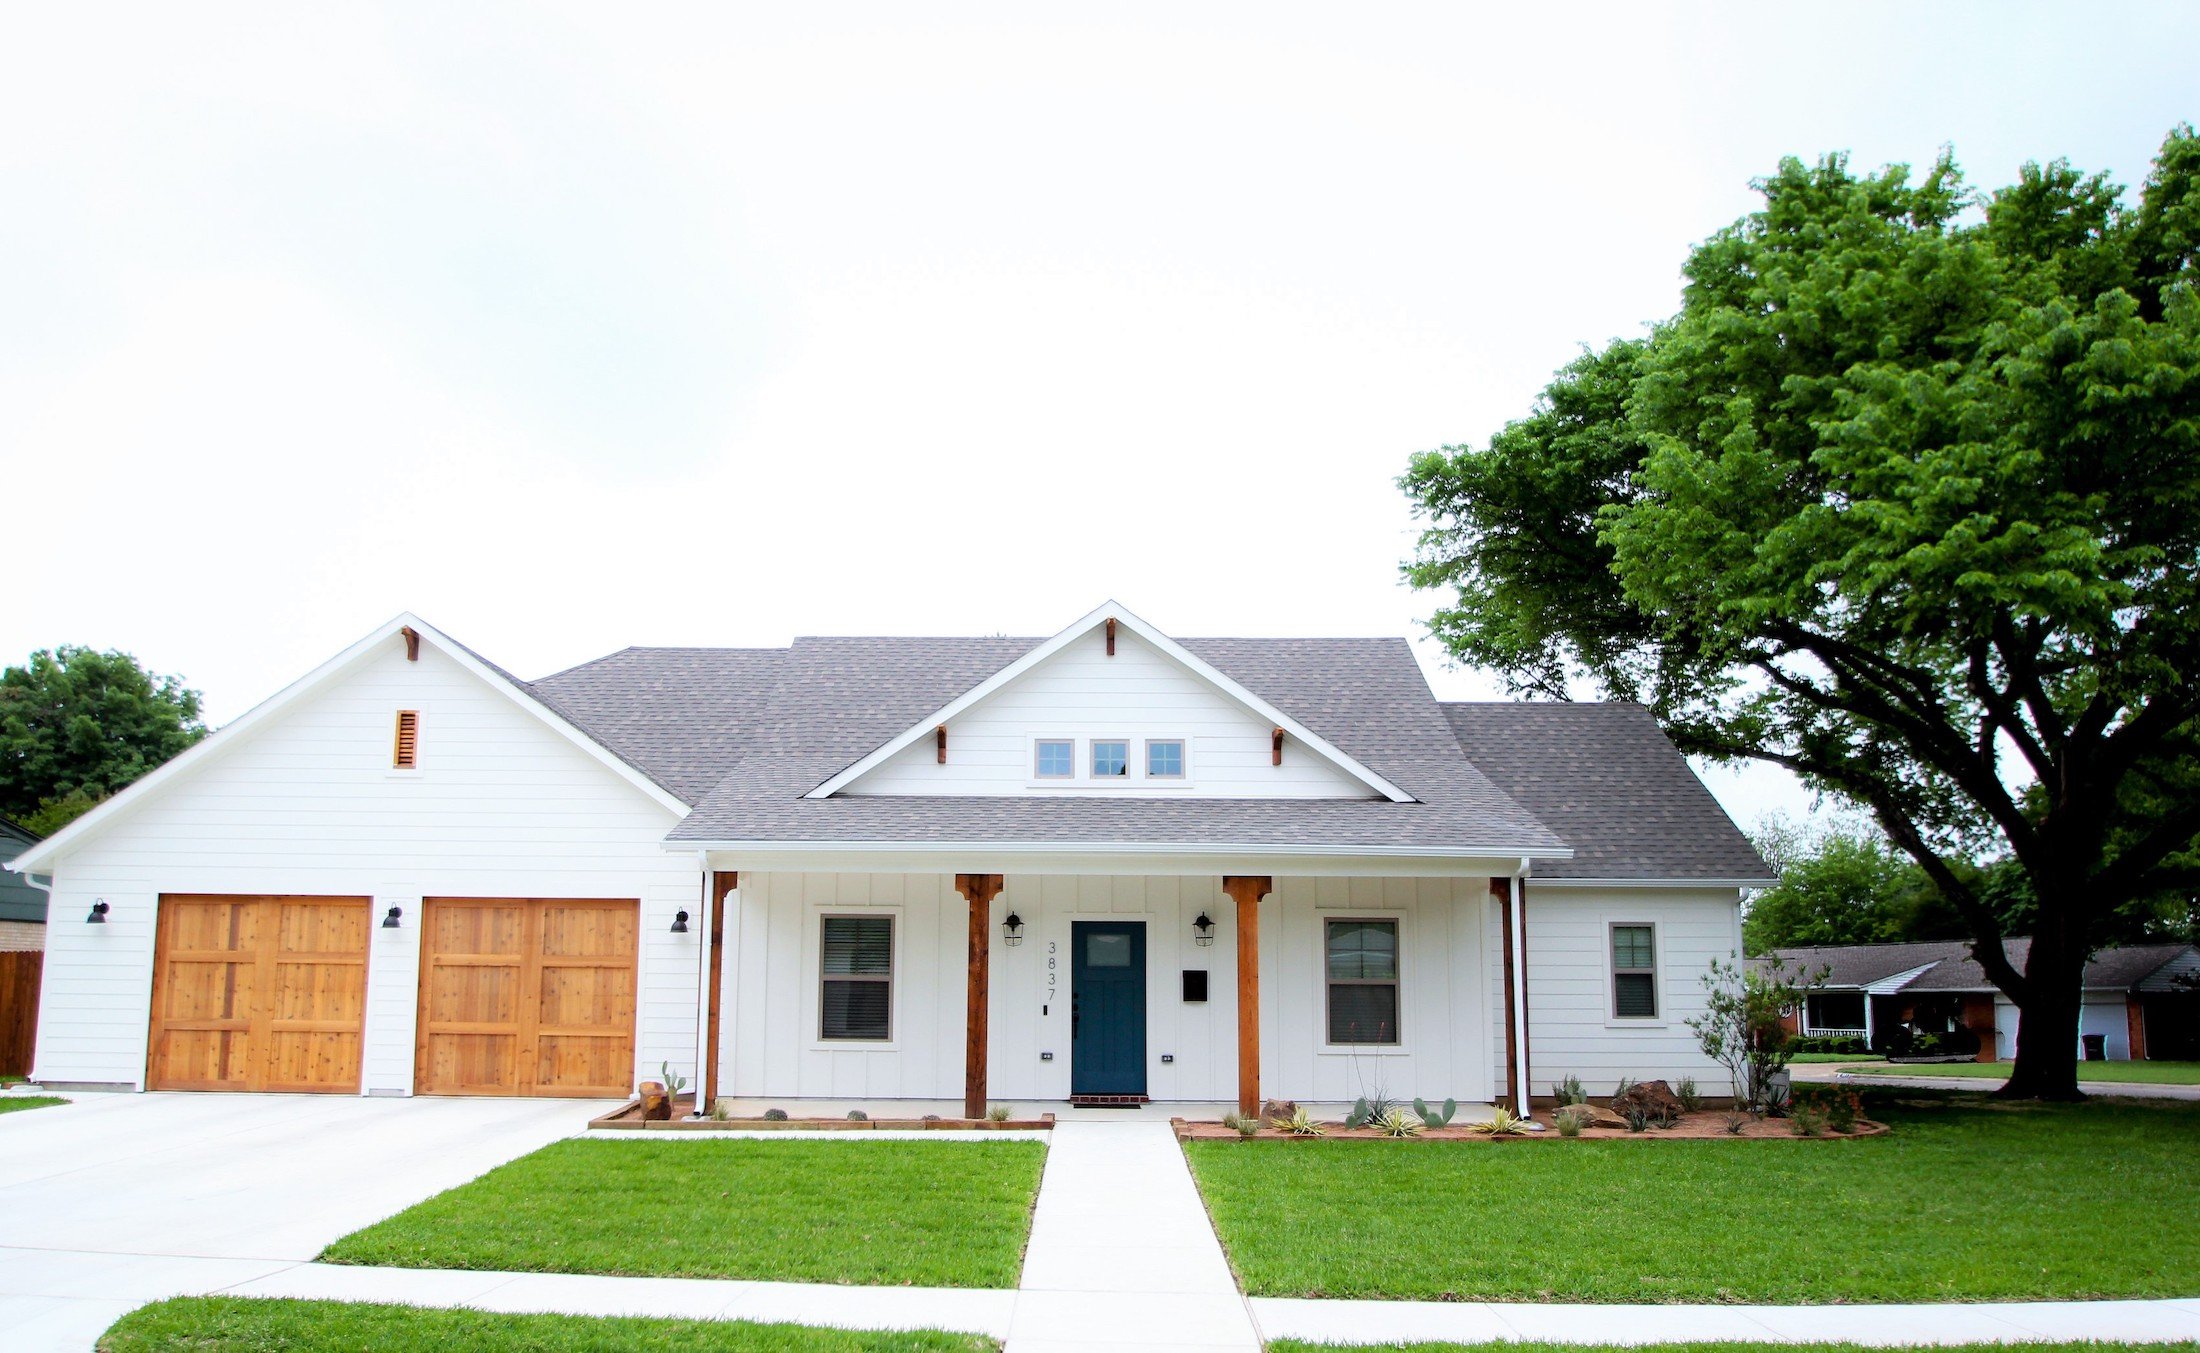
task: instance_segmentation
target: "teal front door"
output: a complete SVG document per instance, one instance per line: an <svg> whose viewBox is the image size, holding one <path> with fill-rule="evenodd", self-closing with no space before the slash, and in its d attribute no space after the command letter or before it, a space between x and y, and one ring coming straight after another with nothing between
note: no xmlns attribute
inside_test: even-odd
<svg viewBox="0 0 2200 1353"><path fill-rule="evenodd" d="M1146 1093L1146 1003L1145 924L1141 922L1072 922L1072 1050L1071 1091L1073 1095L1142 1095Z"/></svg>

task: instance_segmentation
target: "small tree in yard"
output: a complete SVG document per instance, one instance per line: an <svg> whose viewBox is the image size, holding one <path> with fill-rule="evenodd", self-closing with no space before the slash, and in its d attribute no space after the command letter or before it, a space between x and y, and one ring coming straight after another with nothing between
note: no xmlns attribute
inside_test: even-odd
<svg viewBox="0 0 2200 1353"><path fill-rule="evenodd" d="M1693 251L1679 313L1566 366L1536 408L1480 446L1420 455L1402 482L1428 526L1408 578L1448 594L1431 627L1458 658L1501 672L1514 688L1564 700L1579 686L1648 705L1683 752L1777 763L1870 812L1960 917L1985 975L2022 1011L2008 1097L2074 1099L2083 967L2125 926L2189 919L2200 882L2200 134L2172 130L2136 203L2102 176L2049 162L1986 196L1966 190L1950 158L1913 179L1904 168L1857 174L1841 156L1784 164L1760 185L1765 205ZM2017 884L2030 900L2015 931L1985 883ZM2021 972L2003 940L2030 934ZM1983 882L1965 863L2007 861Z"/></svg>
<svg viewBox="0 0 2200 1353"><path fill-rule="evenodd" d="M1782 1021L1782 1009L1798 1007L1807 988L1824 974L1808 978L1788 972L1776 957L1761 964L1713 960L1704 981L1709 994L1704 1015L1686 1020L1706 1054L1728 1069L1736 1103L1758 1113L1768 1108L1767 1093L1775 1077L1789 1065L1791 1036Z"/></svg>

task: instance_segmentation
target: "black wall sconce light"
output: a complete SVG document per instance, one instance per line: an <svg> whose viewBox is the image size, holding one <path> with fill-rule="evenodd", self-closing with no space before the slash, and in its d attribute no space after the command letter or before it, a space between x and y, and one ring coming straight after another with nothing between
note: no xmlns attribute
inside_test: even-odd
<svg viewBox="0 0 2200 1353"><path fill-rule="evenodd" d="M1021 944L1023 937L1023 923L1019 915L1012 909L1004 919L1004 944L1013 947Z"/></svg>
<svg viewBox="0 0 2200 1353"><path fill-rule="evenodd" d="M689 913L685 910L680 910L676 914L670 928L670 933L679 934L689 933Z"/></svg>
<svg viewBox="0 0 2200 1353"><path fill-rule="evenodd" d="M398 906L392 906L387 909L385 917L381 924L381 928L390 929L400 929L401 925L402 908Z"/></svg>
<svg viewBox="0 0 2200 1353"><path fill-rule="evenodd" d="M91 908L87 920L87 924L107 924L107 914L110 908L108 903L103 899L96 899Z"/></svg>
<svg viewBox="0 0 2200 1353"><path fill-rule="evenodd" d="M1214 942L1214 923L1204 909L1194 922L1195 944L1202 947L1211 946Z"/></svg>

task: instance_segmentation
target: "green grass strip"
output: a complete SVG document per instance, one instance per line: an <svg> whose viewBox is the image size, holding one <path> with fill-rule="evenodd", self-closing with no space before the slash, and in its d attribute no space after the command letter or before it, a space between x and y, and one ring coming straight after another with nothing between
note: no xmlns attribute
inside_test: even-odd
<svg viewBox="0 0 2200 1353"><path fill-rule="evenodd" d="M320 1257L327 1262L389 1266L951 1287L1014 1287L1046 1148L1030 1141L724 1140L692 1141L578 1139L557 1142L334 1243Z"/></svg>
<svg viewBox="0 0 2200 1353"><path fill-rule="evenodd" d="M2200 1227L2182 1223L2200 1214L2200 1105L2108 1101L2057 1107L2005 1106L1966 1096L1914 1107L1873 1107L1893 1133L1853 1140L1667 1140L1470 1142L1349 1140L1188 1142L1187 1154L1235 1269L1252 1295L1581 1302L1919 1302L2200 1296Z"/></svg>
<svg viewBox="0 0 2200 1353"><path fill-rule="evenodd" d="M0 1096L0 1114L61 1105L72 1102L66 1098L54 1096Z"/></svg>
<svg viewBox="0 0 2200 1353"><path fill-rule="evenodd" d="M2076 1076L2081 1083L2176 1084L2200 1084L2200 1061L2123 1061L2079 1062ZM1857 1063L1855 1069L1861 1074L1914 1077L1948 1077L2006 1079L2013 1070L2012 1062L1910 1063L1862 1063L1846 1057L1843 1062Z"/></svg>
<svg viewBox="0 0 2200 1353"><path fill-rule="evenodd" d="M989 1337L933 1331L857 1332L777 1323L500 1313L319 1300L187 1296L156 1303L131 1312L107 1330L96 1346L104 1353L143 1353L154 1350L200 1353L352 1353L356 1350L466 1349L502 1353L642 1353L655 1350L682 1353L869 1353L880 1351L980 1353L1000 1347Z"/></svg>

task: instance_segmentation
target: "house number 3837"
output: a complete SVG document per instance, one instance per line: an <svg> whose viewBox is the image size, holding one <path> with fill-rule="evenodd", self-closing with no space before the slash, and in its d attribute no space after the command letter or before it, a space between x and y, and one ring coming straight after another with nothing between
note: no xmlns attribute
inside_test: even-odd
<svg viewBox="0 0 2200 1353"><path fill-rule="evenodd" d="M1058 985L1058 943L1050 940L1047 945L1046 978L1046 1002L1050 1005Z"/></svg>

